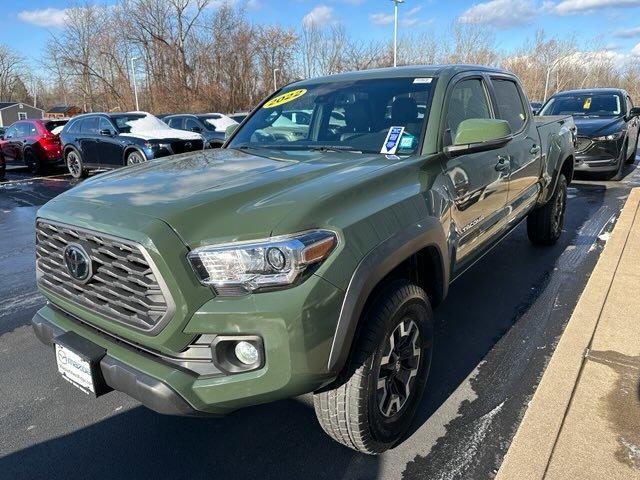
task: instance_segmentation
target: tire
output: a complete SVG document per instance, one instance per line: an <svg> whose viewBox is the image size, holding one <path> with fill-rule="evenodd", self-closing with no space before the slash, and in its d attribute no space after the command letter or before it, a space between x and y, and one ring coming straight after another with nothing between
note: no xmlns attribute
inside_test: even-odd
<svg viewBox="0 0 640 480"><path fill-rule="evenodd" d="M394 446L406 433L410 427L423 394L431 363L433 340L433 315L426 293L419 287L403 280L397 280L382 288L363 318L364 322L348 366L346 381L334 389L314 395L314 408L320 424L326 433L340 443L357 451L369 454L378 454Z"/></svg>
<svg viewBox="0 0 640 480"><path fill-rule="evenodd" d="M65 162L67 166L69 172L73 178L78 179L84 178L87 176L88 172L84 166L82 158L79 152L74 149L70 149L65 155Z"/></svg>
<svg viewBox="0 0 640 480"><path fill-rule="evenodd" d="M622 147L620 154L617 164L617 169L613 172L612 172L607 175L607 179L614 181L619 181L623 178L624 168L627 162L626 154L627 144L626 142Z"/></svg>
<svg viewBox="0 0 640 480"><path fill-rule="evenodd" d="M24 150L24 163L28 168L30 173L38 175L45 173L44 167L41 161L37 157L31 149Z"/></svg>
<svg viewBox="0 0 640 480"><path fill-rule="evenodd" d="M138 151L137 150L133 150L127 155L126 160L126 165L129 166L138 164L146 162L146 158Z"/></svg>
<svg viewBox="0 0 640 480"><path fill-rule="evenodd" d="M636 138L635 145L635 147L631 155L627 158L625 163L628 164L633 164L635 161L637 150L639 138ZM640 132L639 135L640 137Z"/></svg>
<svg viewBox="0 0 640 480"><path fill-rule="evenodd" d="M567 191L567 180L563 173L560 173L555 190L552 196L545 205L534 210L528 215L527 222L527 230L528 236L531 242L538 245L552 245L556 243L560 236L562 231L566 209Z"/></svg>

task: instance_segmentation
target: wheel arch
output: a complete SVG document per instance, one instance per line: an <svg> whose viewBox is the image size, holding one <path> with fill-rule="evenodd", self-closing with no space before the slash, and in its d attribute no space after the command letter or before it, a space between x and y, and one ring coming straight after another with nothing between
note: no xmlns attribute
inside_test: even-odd
<svg viewBox="0 0 640 480"><path fill-rule="evenodd" d="M136 151L141 154L143 158L147 161L149 160L145 154L143 150L135 145L128 145L123 152L122 163L125 167L127 164L127 159L130 153L134 151Z"/></svg>
<svg viewBox="0 0 640 480"><path fill-rule="evenodd" d="M358 265L352 276L346 291L336 328L327 365L329 371L337 374L339 380L346 367L363 320L363 315L368 305L387 281L399 278L406 278L425 288L433 307L444 299L448 290L449 274L446 238L440 220L431 218L404 229L380 244L367 254Z"/></svg>

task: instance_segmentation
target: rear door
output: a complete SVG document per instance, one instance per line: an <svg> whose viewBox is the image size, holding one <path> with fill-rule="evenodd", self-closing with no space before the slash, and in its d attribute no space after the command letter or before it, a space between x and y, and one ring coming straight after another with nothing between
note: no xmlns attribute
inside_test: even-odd
<svg viewBox="0 0 640 480"><path fill-rule="evenodd" d="M83 160L86 165L91 165L95 166L100 165L100 158L98 144L99 135L98 132L98 116L91 116L83 119L80 125L80 131L78 134L78 142L80 146Z"/></svg>
<svg viewBox="0 0 640 480"><path fill-rule="evenodd" d="M507 214L506 205L508 190L508 165L506 161L507 153L505 147L492 150L464 155L447 159L445 172L449 179L454 203L452 217L455 229L456 247L454 274L458 273L480 256L490 244L492 239L496 239L505 228ZM449 90L446 101L443 136L445 146L451 143L461 122L468 119L482 119L495 118L494 109L491 102L486 78L479 75L460 78Z"/></svg>
<svg viewBox="0 0 640 480"><path fill-rule="evenodd" d="M530 210L537 198L540 187L539 181L542 169L542 155L539 136L525 97L518 83L511 76L492 75L491 81L496 108L497 117L507 121L511 129L513 138L506 147L509 164L509 191L507 204L509 212L508 222L517 221Z"/></svg>

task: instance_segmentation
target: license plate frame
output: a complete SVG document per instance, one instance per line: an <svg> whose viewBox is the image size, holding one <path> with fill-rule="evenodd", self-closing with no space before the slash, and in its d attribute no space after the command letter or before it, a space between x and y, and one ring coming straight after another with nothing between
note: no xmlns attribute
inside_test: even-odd
<svg viewBox="0 0 640 480"><path fill-rule="evenodd" d="M60 375L67 381L85 393L92 396L97 397L110 391L104 380L100 367L100 361L106 354L107 350L72 332L67 332L53 339L56 364Z"/></svg>

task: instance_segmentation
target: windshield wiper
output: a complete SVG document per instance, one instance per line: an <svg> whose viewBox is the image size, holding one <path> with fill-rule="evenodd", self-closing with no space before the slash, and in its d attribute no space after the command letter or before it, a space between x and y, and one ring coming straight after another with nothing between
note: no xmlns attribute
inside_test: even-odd
<svg viewBox="0 0 640 480"><path fill-rule="evenodd" d="M339 152L344 153L342 152L357 153L363 153L362 151L354 149L350 147L340 147L320 146L316 146L314 147L307 147L307 149L311 151L328 152L334 153L335 152Z"/></svg>

